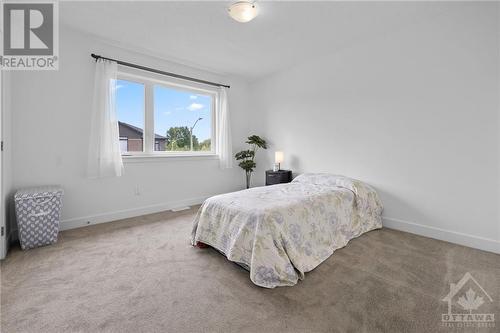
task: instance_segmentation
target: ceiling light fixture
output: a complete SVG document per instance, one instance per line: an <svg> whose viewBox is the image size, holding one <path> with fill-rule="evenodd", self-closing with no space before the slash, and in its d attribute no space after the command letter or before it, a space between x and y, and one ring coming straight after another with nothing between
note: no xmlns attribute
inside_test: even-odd
<svg viewBox="0 0 500 333"><path fill-rule="evenodd" d="M250 21L255 18L258 14L258 10L257 6L254 2L248 1L239 1L234 3L228 8L228 12L231 17L235 20L241 23L245 23Z"/></svg>

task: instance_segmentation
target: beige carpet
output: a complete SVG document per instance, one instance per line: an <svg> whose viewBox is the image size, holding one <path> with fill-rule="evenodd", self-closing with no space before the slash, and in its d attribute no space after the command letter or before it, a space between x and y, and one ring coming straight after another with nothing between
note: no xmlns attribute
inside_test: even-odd
<svg viewBox="0 0 500 333"><path fill-rule="evenodd" d="M351 242L310 273L298 285L270 290L252 285L247 272L210 249L196 249L188 244L194 210L178 213L164 213L63 232L57 245L26 251L13 249L1 265L1 332L295 332L453 332L453 329L441 327L441 314L447 312L447 304L441 300L449 292L449 282L456 282L469 271L490 295L495 302L482 305L480 312L495 312L498 330L467 328L458 331L498 332L500 325L500 256L447 243L387 229L370 232Z"/></svg>

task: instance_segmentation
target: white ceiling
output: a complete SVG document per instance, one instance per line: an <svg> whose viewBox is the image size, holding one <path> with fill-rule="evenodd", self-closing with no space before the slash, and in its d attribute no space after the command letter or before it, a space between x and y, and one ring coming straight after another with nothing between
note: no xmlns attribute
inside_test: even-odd
<svg viewBox="0 0 500 333"><path fill-rule="evenodd" d="M233 21L226 13L226 8L232 2L171 2L146 1L126 2L107 1L93 2L60 2L60 16L62 23L131 48L135 48L219 73L237 75L253 80L291 66L305 59L340 49L358 41L391 31L411 22L423 20L444 10L452 4L440 2L281 2L259 1L260 15L251 22L244 24Z"/></svg>

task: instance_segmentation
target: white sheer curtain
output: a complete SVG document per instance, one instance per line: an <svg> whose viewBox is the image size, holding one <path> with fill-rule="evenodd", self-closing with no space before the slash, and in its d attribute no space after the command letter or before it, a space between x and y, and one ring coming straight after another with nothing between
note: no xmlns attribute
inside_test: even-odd
<svg viewBox="0 0 500 333"><path fill-rule="evenodd" d="M219 106L217 109L218 113L216 117L217 143L216 142L217 153L219 157L220 161L220 169L232 168L233 164L232 145L230 123L228 107L227 94L227 88L221 87L219 98Z"/></svg>
<svg viewBox="0 0 500 333"><path fill-rule="evenodd" d="M100 59L96 62L95 74L94 93L92 111L92 116L88 162L88 178L120 177L123 173L123 165L120 148L118 123L117 118L115 100L117 72L117 62Z"/></svg>

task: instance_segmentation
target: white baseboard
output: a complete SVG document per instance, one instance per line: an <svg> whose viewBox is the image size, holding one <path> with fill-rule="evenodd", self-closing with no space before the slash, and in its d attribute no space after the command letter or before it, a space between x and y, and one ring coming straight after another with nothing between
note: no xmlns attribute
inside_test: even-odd
<svg viewBox="0 0 500 333"><path fill-rule="evenodd" d="M476 236L424 225L395 218L387 217L383 217L383 226L389 228L399 230L431 238L449 242L486 251L500 254L500 241L492 239ZM104 223L144 215L151 214L182 207L200 204L210 196L204 196L195 198L153 205L137 208L130 209L111 212L83 217L68 219L61 221L60 230L67 230L92 225Z"/></svg>
<svg viewBox="0 0 500 333"><path fill-rule="evenodd" d="M156 213L173 209L180 207L183 207L200 204L210 196L204 196L195 198L147 206L143 207L117 211L94 215L63 220L60 222L60 230L67 230L92 225L110 222L118 220Z"/></svg>
<svg viewBox="0 0 500 333"><path fill-rule="evenodd" d="M383 226L389 228L407 232L431 238L449 242L486 251L500 254L500 241L492 239L476 236L429 226L390 217L383 217Z"/></svg>

